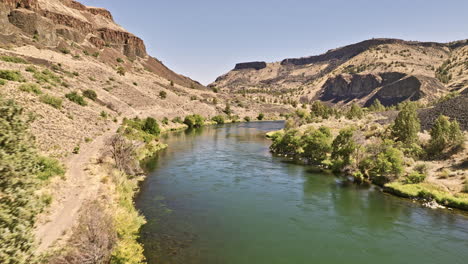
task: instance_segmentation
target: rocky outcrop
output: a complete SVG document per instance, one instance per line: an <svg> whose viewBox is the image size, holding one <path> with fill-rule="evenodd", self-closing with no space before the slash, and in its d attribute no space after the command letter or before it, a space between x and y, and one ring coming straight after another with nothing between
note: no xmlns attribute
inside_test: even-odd
<svg viewBox="0 0 468 264"><path fill-rule="evenodd" d="M252 69L258 70L266 68L267 66L266 62L258 62L259 61L255 62L239 63L235 66L234 70Z"/></svg>
<svg viewBox="0 0 468 264"><path fill-rule="evenodd" d="M139 38L128 32L117 31L110 29L104 28L98 30L99 37L107 44L119 49L127 56L132 57L142 57L146 56L146 49L143 41Z"/></svg>
<svg viewBox="0 0 468 264"><path fill-rule="evenodd" d="M0 0L0 4L3 4L9 22L23 32L33 37L37 34L41 35L40 42L44 41L49 46L58 45L57 35L74 42L80 43L87 39L93 45L99 49L110 46L118 50L125 55L132 58L139 57L143 58L147 56L146 48L143 40L124 30L119 26L114 23L111 13L107 10L102 8L88 7L74 0L50 0L46 2L39 0ZM0 18L2 21L7 18Z"/></svg>
<svg viewBox="0 0 468 264"><path fill-rule="evenodd" d="M406 100L416 101L427 95L434 94L440 90L444 89L443 85L439 83L436 79L424 76L407 75L403 73L395 72L385 72L376 74L341 74L333 78L328 79L322 88L321 100L336 102L344 101L344 102L367 97L363 103L366 106L370 106L377 98L384 105L388 106L397 104Z"/></svg>

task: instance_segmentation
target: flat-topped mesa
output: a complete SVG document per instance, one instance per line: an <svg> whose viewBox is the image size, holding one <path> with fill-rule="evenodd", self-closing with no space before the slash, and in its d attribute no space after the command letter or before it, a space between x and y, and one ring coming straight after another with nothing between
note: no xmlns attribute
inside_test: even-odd
<svg viewBox="0 0 468 264"><path fill-rule="evenodd" d="M252 69L259 70L266 68L267 66L266 62L262 62L259 61L255 62L239 63L235 66L234 70Z"/></svg>

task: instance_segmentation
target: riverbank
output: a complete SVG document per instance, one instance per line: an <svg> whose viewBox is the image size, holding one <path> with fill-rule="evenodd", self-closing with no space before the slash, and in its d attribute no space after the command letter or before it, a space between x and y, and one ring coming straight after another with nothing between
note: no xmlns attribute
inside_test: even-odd
<svg viewBox="0 0 468 264"><path fill-rule="evenodd" d="M271 148L272 152L285 156L302 160L317 167L343 173L352 177L356 183L371 182L381 186L385 192L398 196L422 201L425 206L429 200L444 207L468 210L468 174L466 168L468 154L466 136L462 131L460 137L464 137L463 142L449 151L444 150L444 158L434 158L425 153L432 142L433 132L423 131L414 134L414 143L406 144L392 140L392 133L395 133L395 126L391 121L381 122L385 118L377 113L362 113L360 118L336 117L319 118L312 122L305 122L303 117L293 115L286 123L286 129L267 133L266 137L273 141ZM443 147L449 149L451 143L447 142Z"/></svg>

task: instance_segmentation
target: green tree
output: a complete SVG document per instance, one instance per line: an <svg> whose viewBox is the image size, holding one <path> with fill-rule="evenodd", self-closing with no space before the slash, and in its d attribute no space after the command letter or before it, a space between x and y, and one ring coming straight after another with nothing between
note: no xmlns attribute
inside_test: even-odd
<svg viewBox="0 0 468 264"><path fill-rule="evenodd" d="M382 186L387 183L396 179L402 174L404 166L404 156L403 152L393 146L394 142L386 141L376 147L377 151L376 152L370 151L370 155L361 162L360 167L362 172L374 183Z"/></svg>
<svg viewBox="0 0 468 264"><path fill-rule="evenodd" d="M432 156L436 157L442 155L444 152L455 149L462 145L464 141L464 136L461 130L457 121L455 120L451 122L447 116L440 115L435 122L430 132L431 138L428 145L427 149L427 153Z"/></svg>
<svg viewBox="0 0 468 264"><path fill-rule="evenodd" d="M401 111L400 111L391 128L391 135L396 141L400 141L406 144L418 143L418 133L421 127L417 112L416 111L416 106L413 104L406 104Z"/></svg>
<svg viewBox="0 0 468 264"><path fill-rule="evenodd" d="M157 122L154 118L150 117L149 117L147 118L146 118L144 123L142 127L142 130L149 134L153 135L157 135L156 136L160 134L160 130L159 126Z"/></svg>
<svg viewBox="0 0 468 264"><path fill-rule="evenodd" d="M314 101L311 105L311 116L314 117L321 117L325 119L328 119L332 113L332 109L324 104L320 101L316 100L318 101Z"/></svg>
<svg viewBox="0 0 468 264"><path fill-rule="evenodd" d="M216 115L218 116L214 116L212 119L212 121L216 122L218 124L224 124L225 122L225 120L223 116L221 115Z"/></svg>
<svg viewBox="0 0 468 264"><path fill-rule="evenodd" d="M358 104L354 103L351 106L350 110L346 113L346 118L351 119L349 120L356 119L360 119L364 116L364 112L363 110Z"/></svg>
<svg viewBox="0 0 468 264"><path fill-rule="evenodd" d="M328 159L328 155L332 150L332 142L333 138L329 128L323 126L318 129L311 128L305 132L301 139L303 146L304 152L303 150L302 156L308 160L311 164L318 165L322 165L324 161Z"/></svg>
<svg viewBox="0 0 468 264"><path fill-rule="evenodd" d="M332 160L332 167L334 171L340 171L346 166L351 164L351 157L354 152L357 148L357 145L353 138L354 130L353 128L347 128L340 130L339 134L334 140L332 144L332 152L331 156Z"/></svg>
<svg viewBox="0 0 468 264"><path fill-rule="evenodd" d="M190 115L185 117L184 124L185 124L190 128L198 128L204 125L204 118L201 116L197 114L193 115Z"/></svg>
<svg viewBox="0 0 468 264"><path fill-rule="evenodd" d="M262 113L260 113L257 118L259 121L260 119L260 121L264 119L265 115Z"/></svg>
<svg viewBox="0 0 468 264"><path fill-rule="evenodd" d="M270 149L273 153L290 156L298 156L298 154L302 153L302 144L301 137L299 134L298 130L292 130L292 129L285 132L277 132L272 135L271 138L273 142Z"/></svg>
<svg viewBox="0 0 468 264"><path fill-rule="evenodd" d="M379 99L375 99L372 104L369 108L370 111L377 112L381 112L386 110L385 106L382 105Z"/></svg>

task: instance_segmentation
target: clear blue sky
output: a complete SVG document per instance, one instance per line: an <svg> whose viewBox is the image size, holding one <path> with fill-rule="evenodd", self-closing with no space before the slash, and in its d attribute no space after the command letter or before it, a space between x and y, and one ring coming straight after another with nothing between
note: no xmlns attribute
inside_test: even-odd
<svg viewBox="0 0 468 264"><path fill-rule="evenodd" d="M468 38L468 0L271 0L124 0L81 0L86 5L105 7L112 12L117 23L144 40L151 55L161 60L174 71L188 76L205 84L212 82L218 76L232 69L236 63L259 60L271 62L293 57L300 57L319 54L327 50L371 38L383 37L400 38L408 40L433 41L444 42Z"/></svg>

